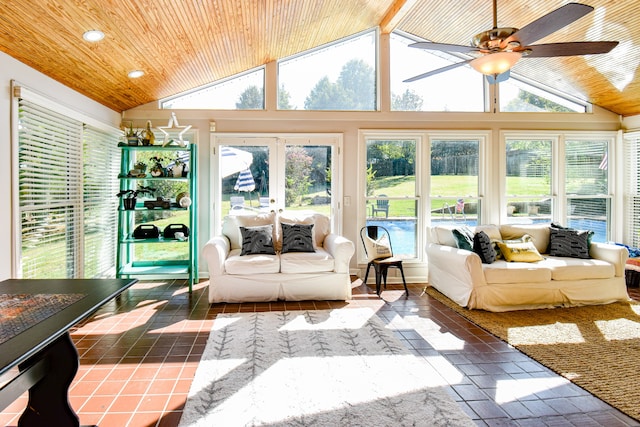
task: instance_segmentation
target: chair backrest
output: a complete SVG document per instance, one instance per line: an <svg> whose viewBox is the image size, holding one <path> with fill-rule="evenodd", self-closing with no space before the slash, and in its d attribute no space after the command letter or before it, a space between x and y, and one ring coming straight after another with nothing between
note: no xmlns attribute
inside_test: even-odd
<svg viewBox="0 0 640 427"><path fill-rule="evenodd" d="M231 196L230 199L231 209L233 209L236 207L243 207L245 200L244 196Z"/></svg>
<svg viewBox="0 0 640 427"><path fill-rule="evenodd" d="M393 256L393 253L389 231L385 227L381 226L370 225L363 227L360 231L360 235L368 261L383 258L387 258Z"/></svg>
<svg viewBox="0 0 640 427"><path fill-rule="evenodd" d="M259 207L262 208L269 207L270 205L270 201L269 197L259 197Z"/></svg>
<svg viewBox="0 0 640 427"><path fill-rule="evenodd" d="M380 199L376 200L377 207L388 207L389 203L389 200L387 199Z"/></svg>

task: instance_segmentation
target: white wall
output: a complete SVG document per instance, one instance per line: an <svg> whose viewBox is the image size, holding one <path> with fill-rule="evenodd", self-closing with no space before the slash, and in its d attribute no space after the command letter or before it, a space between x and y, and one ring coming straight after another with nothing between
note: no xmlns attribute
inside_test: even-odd
<svg viewBox="0 0 640 427"><path fill-rule="evenodd" d="M85 115L104 123L119 127L121 118L118 113L103 106L51 79L0 51L0 81L2 85L0 92L0 183L0 201L0 229L5 237L0 243L0 281L12 277L11 268L14 261L12 257L12 224L20 219L12 219L12 178L11 161L12 155L11 114L12 96L10 88L12 80L38 93L53 99L67 107L81 112Z"/></svg>
<svg viewBox="0 0 640 427"><path fill-rule="evenodd" d="M344 137L344 168L343 197L350 197L351 205L344 207L342 228L346 237L358 244L358 207L359 195L357 169L363 162L358 156L358 129L447 129L490 130L492 137L491 144L498 144L500 130L588 130L611 131L620 129L620 116L594 106L594 114L516 113L435 113L413 112L320 112L294 111L233 111L179 110L175 111L181 125L191 125L199 131L199 244L203 245L211 235L208 218L212 211L212 197L209 186L210 122L214 121L216 132L279 133L319 133L323 132L342 133ZM124 118L134 120L137 126L142 126L150 119L154 126L165 126L172 111L158 109L155 102L124 112ZM424 265L417 265L412 268L404 267L409 281L426 282L426 269ZM352 274L358 266L355 255L351 263ZM200 270L204 271L206 267L201 259ZM498 159L492 159L492 164L497 165Z"/></svg>

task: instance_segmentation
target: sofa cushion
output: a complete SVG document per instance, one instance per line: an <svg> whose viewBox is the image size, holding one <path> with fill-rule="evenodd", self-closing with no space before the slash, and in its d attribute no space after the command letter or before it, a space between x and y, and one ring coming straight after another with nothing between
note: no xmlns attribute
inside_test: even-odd
<svg viewBox="0 0 640 427"><path fill-rule="evenodd" d="M474 228L474 232L477 233L481 231L482 231L487 234L490 239L495 241L496 240L502 240L502 237L500 232L500 228L496 225L490 224L486 224L488 225L479 225Z"/></svg>
<svg viewBox="0 0 640 427"><path fill-rule="evenodd" d="M326 251L320 248L313 252L291 252L280 254L281 266L281 272L289 274L304 273L309 273L332 272L335 268L335 263L333 257Z"/></svg>
<svg viewBox="0 0 640 427"><path fill-rule="evenodd" d="M524 235L527 234L531 236L534 244L539 253L546 253L548 248L550 232L549 223L545 224L505 224L500 226L500 231L502 236L502 240L511 240L520 238Z"/></svg>
<svg viewBox="0 0 640 427"><path fill-rule="evenodd" d="M238 249L242 248L242 236L240 231L240 227L249 227L262 226L271 224L275 225L275 212L271 212L267 213L262 213L254 215L229 215L223 219L222 233L230 240L231 249ZM277 241L277 231L274 225L273 232L273 242Z"/></svg>
<svg viewBox="0 0 640 427"><path fill-rule="evenodd" d="M559 228L552 226L550 229L549 255L563 257L569 257L587 259L591 258L589 250L591 239L594 233L593 231L569 229L567 228Z"/></svg>
<svg viewBox="0 0 640 427"><path fill-rule="evenodd" d="M542 260L543 258L538 251L533 243L529 241L523 242L497 242L498 245L503 258L509 262L536 262Z"/></svg>
<svg viewBox="0 0 640 427"><path fill-rule="evenodd" d="M438 225L431 227L431 234L430 242L433 243L456 248L457 246L456 241L452 232L452 230L457 226L447 225Z"/></svg>
<svg viewBox="0 0 640 427"><path fill-rule="evenodd" d="M261 274L278 273L280 270L280 255L269 255L261 254L240 256L241 250L239 249L234 249L229 254L229 255L225 261L225 270L227 274L238 275L246 275Z"/></svg>
<svg viewBox="0 0 640 427"><path fill-rule="evenodd" d="M485 280L488 284L501 283L532 283L549 282L552 277L552 273L550 269L538 263L507 262L503 260L499 260L491 264L483 264L483 268Z"/></svg>
<svg viewBox="0 0 640 427"><path fill-rule="evenodd" d="M494 248L493 243L488 235L483 231L479 231L474 235L473 242L473 251L479 255L483 263L488 264L495 262L497 254Z"/></svg>
<svg viewBox="0 0 640 427"><path fill-rule="evenodd" d="M549 257L537 264L550 269L553 280L574 280L597 279L605 279L615 277L615 266L606 261L595 259L583 259L564 257Z"/></svg>
<svg viewBox="0 0 640 427"><path fill-rule="evenodd" d="M314 228L314 224L288 224L281 221L282 233L282 253L295 252L315 252L313 241L312 229Z"/></svg>
<svg viewBox="0 0 640 427"><path fill-rule="evenodd" d="M240 255L265 254L275 255L275 252L273 244L273 225L269 224L269 225L250 227L240 227L242 238L242 246Z"/></svg>

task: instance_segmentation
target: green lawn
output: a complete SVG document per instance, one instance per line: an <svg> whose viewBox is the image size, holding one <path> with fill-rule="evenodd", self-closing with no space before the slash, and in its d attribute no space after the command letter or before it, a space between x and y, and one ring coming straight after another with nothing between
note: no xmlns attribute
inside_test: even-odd
<svg viewBox="0 0 640 427"><path fill-rule="evenodd" d="M461 198L477 196L477 177L460 175L442 175L431 177L431 196L441 196L441 198L436 198L431 201L431 210L441 210L448 205L453 211L457 199ZM375 195L379 196L383 194L391 198L411 196L415 195L415 176L392 176L375 179ZM549 183L543 178L517 177L507 177L507 188L510 194L517 194L544 197L550 192ZM399 217L415 217L416 209L414 200L391 200L390 205L390 216ZM372 212L369 206L367 212Z"/></svg>

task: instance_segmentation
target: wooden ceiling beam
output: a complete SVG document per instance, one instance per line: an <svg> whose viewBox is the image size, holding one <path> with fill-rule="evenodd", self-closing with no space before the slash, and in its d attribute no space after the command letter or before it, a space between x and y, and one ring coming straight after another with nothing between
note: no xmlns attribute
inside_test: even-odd
<svg viewBox="0 0 640 427"><path fill-rule="evenodd" d="M388 34L392 32L400 22L415 5L416 0L395 0L381 21L379 25L382 34Z"/></svg>

